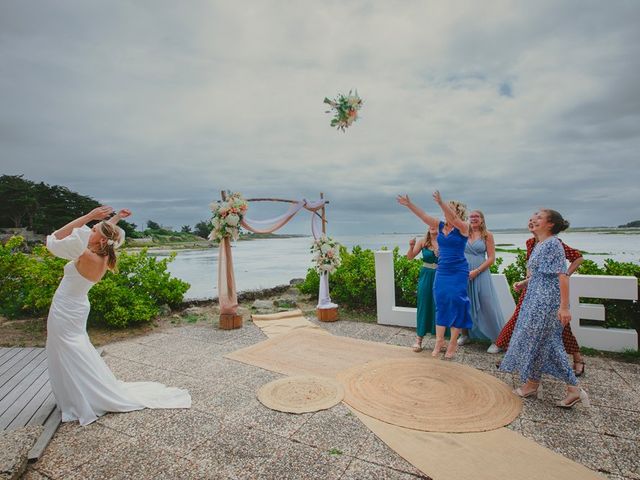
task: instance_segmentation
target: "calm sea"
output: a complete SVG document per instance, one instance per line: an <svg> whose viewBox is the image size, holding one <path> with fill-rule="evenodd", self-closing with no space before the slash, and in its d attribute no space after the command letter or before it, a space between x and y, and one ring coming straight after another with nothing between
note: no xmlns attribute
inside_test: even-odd
<svg viewBox="0 0 640 480"><path fill-rule="evenodd" d="M310 237L280 238L237 242L233 244L233 257L237 288L242 291L266 288L288 283L292 278L303 278L311 264ZM178 251L176 259L168 267L172 274L190 283L191 287L185 297L189 299L209 298L217 296L217 269L218 249L208 249L204 250L186 250ZM640 263L640 235L628 234L618 234L567 232L560 236L564 242L575 248L594 253L604 253L605 255L586 254L585 257L601 264L607 258ZM375 250L385 247L391 249L397 246L404 252L412 235L403 234L379 234L375 235L351 235L333 237L349 249L355 245ZM529 233L502 233L495 233L496 244L506 244L505 248L523 248ZM498 251L497 256L504 258L503 267L512 262L517 255ZM159 257L167 253L157 253Z"/></svg>

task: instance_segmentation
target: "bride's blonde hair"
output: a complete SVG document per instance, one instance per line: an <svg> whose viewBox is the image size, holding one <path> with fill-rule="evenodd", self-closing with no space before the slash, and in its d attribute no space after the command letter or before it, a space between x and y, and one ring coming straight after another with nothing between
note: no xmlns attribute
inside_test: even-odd
<svg viewBox="0 0 640 480"><path fill-rule="evenodd" d="M102 220L98 225L100 231L107 241L96 250L96 253L101 256L107 257L107 268L112 271L115 271L117 267L117 258L115 250L121 239L120 231L117 227L110 223Z"/></svg>

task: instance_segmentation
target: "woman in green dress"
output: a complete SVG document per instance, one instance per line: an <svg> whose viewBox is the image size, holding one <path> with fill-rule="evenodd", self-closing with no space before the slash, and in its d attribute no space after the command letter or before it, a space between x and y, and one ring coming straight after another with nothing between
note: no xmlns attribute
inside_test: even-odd
<svg viewBox="0 0 640 480"><path fill-rule="evenodd" d="M433 294L433 288L436 270L438 253L437 236L437 229L430 229L424 237L418 240L414 238L409 241L409 249L406 255L408 259L412 259L422 254L423 265L420 271L417 292L417 325L416 330L417 338L412 348L414 352L421 352L423 338L428 331L435 336L435 302Z"/></svg>

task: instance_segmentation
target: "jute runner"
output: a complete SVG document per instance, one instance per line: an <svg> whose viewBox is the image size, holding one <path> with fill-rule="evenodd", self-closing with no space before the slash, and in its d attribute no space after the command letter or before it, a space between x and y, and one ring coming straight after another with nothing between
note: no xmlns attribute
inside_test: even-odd
<svg viewBox="0 0 640 480"><path fill-rule="evenodd" d="M252 319L255 325L259 327L267 337L271 338L289 333L293 330L306 328L315 330L328 335L328 332L307 320L301 310L288 311L272 314L257 315L257 314L252 315Z"/></svg>
<svg viewBox="0 0 640 480"><path fill-rule="evenodd" d="M300 375L311 374L335 378L337 374L347 368L382 358L413 358L416 354L405 348L350 338L324 334L312 329L297 329L287 334L271 338L257 344L227 354L226 358L235 360L286 375Z"/></svg>

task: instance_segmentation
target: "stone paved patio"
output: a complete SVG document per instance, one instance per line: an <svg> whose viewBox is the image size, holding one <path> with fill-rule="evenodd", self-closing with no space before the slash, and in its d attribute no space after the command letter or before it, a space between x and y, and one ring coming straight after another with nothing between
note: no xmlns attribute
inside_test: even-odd
<svg viewBox="0 0 640 480"><path fill-rule="evenodd" d="M62 425L39 461L30 467L25 479L271 479L414 480L426 477L382 443L341 404L329 410L313 414L295 415L270 411L255 399L257 387L281 375L222 358L227 353L267 338L249 321L244 327L234 331L222 331L206 325L183 326L106 346L105 359L118 378L128 381L153 380L188 389L193 397L193 408L189 410L146 410L124 414L109 414L84 429L76 423ZM640 479L640 365L587 357L587 372L583 382L592 398L593 408L566 411L555 408L552 404L565 393L560 384L545 379L546 400L526 400L521 416L508 427L543 445L614 479ZM321 325L334 334L405 346L411 345L414 338L413 330L356 322L340 321ZM469 345L460 349L457 361L477 367L515 386L514 377L495 370L496 356L486 354L480 346Z"/></svg>

